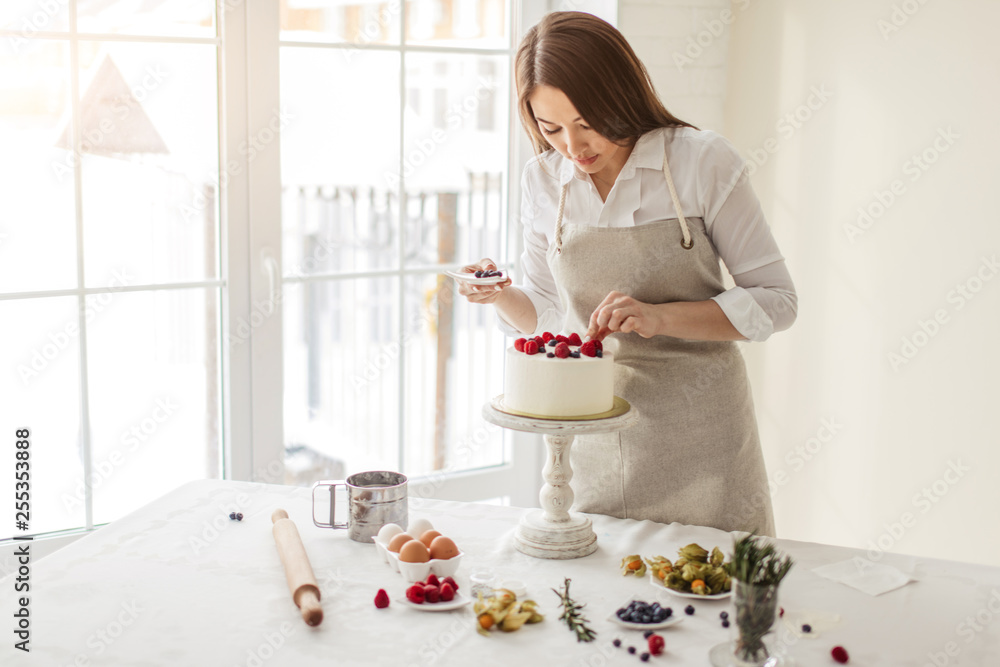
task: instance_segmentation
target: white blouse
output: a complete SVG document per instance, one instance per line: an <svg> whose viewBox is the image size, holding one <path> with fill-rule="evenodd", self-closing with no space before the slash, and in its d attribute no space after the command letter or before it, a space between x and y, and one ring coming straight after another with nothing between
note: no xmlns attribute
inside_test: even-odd
<svg viewBox="0 0 1000 667"><path fill-rule="evenodd" d="M677 217L661 167L665 151L683 212L690 226L702 228L737 285L713 298L734 326L748 341L763 341L776 331L786 330L794 322L798 306L794 285L750 183L744 160L729 140L713 131L683 127L657 129L640 137L604 203L588 175L553 149L527 162L522 179L521 219L525 247L521 259L524 282L518 286L531 299L537 314L536 332L561 330L564 313L545 255L552 242L561 186L570 181L562 224L581 224L602 227L622 227L640 225ZM499 316L500 328L509 336L520 335L515 328Z"/></svg>

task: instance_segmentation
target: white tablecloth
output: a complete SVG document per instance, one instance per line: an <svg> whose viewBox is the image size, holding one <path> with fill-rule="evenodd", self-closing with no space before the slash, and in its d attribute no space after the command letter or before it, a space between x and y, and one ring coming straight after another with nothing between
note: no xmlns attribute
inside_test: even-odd
<svg viewBox="0 0 1000 667"><path fill-rule="evenodd" d="M411 498L410 517L427 517L442 533L452 536L466 554L456 578L466 593L471 569L484 566L526 582L529 596L539 601L547 620L512 633L476 634L472 609L423 614L395 602L381 611L372 604L377 589L385 588L394 600L403 595L405 581L377 558L374 546L350 542L345 533L312 526L309 489L204 480L185 485L153 503L31 565L31 654L15 650L12 631L4 629L0 665L64 666L79 665L258 667L277 665L387 665L393 667L440 665L639 665L639 658L611 645L615 636L636 647L644 645L641 633L618 629L606 617L635 593L682 610L687 603L651 586L648 579L622 578L617 567L623 554L675 556L677 548L692 542L731 549L731 535L713 529L593 516L600 549L589 557L568 561L537 560L518 553L511 542L522 509ZM782 629L797 665L833 665L829 649L842 644L851 654L851 666L1000 665L1000 568L888 554L878 560L900 569L918 581L875 598L811 573L813 567L865 554L857 550L778 539L777 543L798 562L780 589L785 611L810 610L840 614L841 625L818 638L799 639ZM271 532L271 511L283 506L297 525L322 588L325 620L319 628L307 628L291 600ZM719 610L733 610L729 601L698 601L696 615L663 632L668 651L647 664L708 666L708 649L730 637L718 619ZM560 586L570 576L573 597L584 604L598 637L594 643L579 643L558 616L557 596L549 589ZM4 628L11 627L13 575L0 582ZM241 523L228 520L228 512L238 509L246 516Z"/></svg>

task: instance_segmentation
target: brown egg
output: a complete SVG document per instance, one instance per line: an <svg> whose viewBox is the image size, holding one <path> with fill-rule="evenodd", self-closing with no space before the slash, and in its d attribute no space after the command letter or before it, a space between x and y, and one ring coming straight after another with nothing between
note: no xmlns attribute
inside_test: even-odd
<svg viewBox="0 0 1000 667"><path fill-rule="evenodd" d="M412 536L404 532L396 535L391 539L387 547L390 552L399 553L403 544L414 539Z"/></svg>
<svg viewBox="0 0 1000 667"><path fill-rule="evenodd" d="M450 538L443 536L437 536L432 542L430 548L430 558L435 559L446 560L458 555L459 551L455 543Z"/></svg>
<svg viewBox="0 0 1000 667"><path fill-rule="evenodd" d="M405 543L401 548L399 554L399 561L411 563L423 563L428 561L430 557L427 548L418 540L412 540Z"/></svg>
<svg viewBox="0 0 1000 667"><path fill-rule="evenodd" d="M430 548L432 541L437 537L441 535L441 533L435 530L429 530L420 535L419 539L426 547Z"/></svg>

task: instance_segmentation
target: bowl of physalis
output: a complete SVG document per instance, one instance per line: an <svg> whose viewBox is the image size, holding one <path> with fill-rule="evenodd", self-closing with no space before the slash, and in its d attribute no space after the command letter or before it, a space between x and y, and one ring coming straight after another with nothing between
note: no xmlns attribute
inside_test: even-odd
<svg viewBox="0 0 1000 667"><path fill-rule="evenodd" d="M716 545L711 552L694 543L679 549L677 558L673 561L661 556L645 559L651 582L654 586L666 588L669 592L678 597L696 599L723 599L731 596L731 561L726 562L724 553Z"/></svg>

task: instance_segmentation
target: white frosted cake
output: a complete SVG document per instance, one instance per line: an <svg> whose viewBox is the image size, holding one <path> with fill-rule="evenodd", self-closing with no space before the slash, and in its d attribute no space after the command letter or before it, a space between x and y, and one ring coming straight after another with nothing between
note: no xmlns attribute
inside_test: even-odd
<svg viewBox="0 0 1000 667"><path fill-rule="evenodd" d="M601 413L612 409L614 402L614 379L613 354L605 354L598 341L581 344L578 334L554 337L549 333L528 339L517 339L514 345L507 349L503 400L505 408L511 411L547 417L576 417Z"/></svg>

